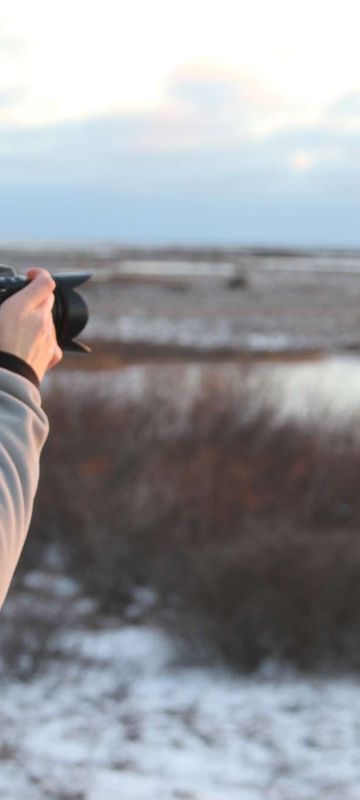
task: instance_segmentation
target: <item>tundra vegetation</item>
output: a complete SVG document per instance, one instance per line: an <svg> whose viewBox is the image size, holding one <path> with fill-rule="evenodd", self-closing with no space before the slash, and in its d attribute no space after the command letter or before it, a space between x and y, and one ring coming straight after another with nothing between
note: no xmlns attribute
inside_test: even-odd
<svg viewBox="0 0 360 800"><path fill-rule="evenodd" d="M256 406L249 381L236 392L224 391L220 381L206 381L180 414L173 398L159 397L155 381L137 398L104 398L84 390L74 394L50 390L44 403L53 429L43 453L41 479L30 532L15 581L17 586L29 570L39 567L49 544L57 547L63 556L65 572L80 581L85 594L96 600L98 612L124 618L140 591L153 598L145 613L173 634L185 659L194 661L219 660L237 670L251 672L270 659L304 670L336 669L357 671L360 667L360 443L352 430L324 429L319 422L279 421L268 406Z"/></svg>

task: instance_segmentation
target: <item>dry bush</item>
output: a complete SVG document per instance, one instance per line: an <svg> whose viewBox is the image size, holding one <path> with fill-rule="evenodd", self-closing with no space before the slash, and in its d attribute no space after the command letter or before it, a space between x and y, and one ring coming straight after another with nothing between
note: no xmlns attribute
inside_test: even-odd
<svg viewBox="0 0 360 800"><path fill-rule="evenodd" d="M44 606L41 610L34 604L23 602L20 591L12 591L12 598L6 603L2 612L2 622L0 632L0 649L1 655L0 662L1 666L0 673L8 674L22 681L30 680L46 669L49 660L56 655L58 644L58 637L62 627L62 619L60 613L55 614Z"/></svg>
<svg viewBox="0 0 360 800"><path fill-rule="evenodd" d="M101 401L88 394L64 397L55 392L47 397L46 407L51 423L51 434L43 454L40 487L30 536L24 552L23 569L40 560L43 546L51 539L61 545L69 569L99 601L102 610L121 613L130 602L135 586L153 586L160 594L164 609L170 609L171 626L199 652L206 646L236 667L248 670L258 667L265 658L280 658L303 668L331 665L358 668L360 647L360 450L350 434L326 433L313 425L307 429L294 422L275 423L269 409L255 409L247 387L235 396L215 386L204 386L187 413L186 424L177 425L175 406L150 392L140 400Z"/></svg>

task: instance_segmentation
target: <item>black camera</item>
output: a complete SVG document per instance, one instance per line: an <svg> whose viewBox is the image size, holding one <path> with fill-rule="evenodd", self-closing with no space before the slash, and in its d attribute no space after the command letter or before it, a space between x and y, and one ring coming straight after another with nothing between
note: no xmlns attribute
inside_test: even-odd
<svg viewBox="0 0 360 800"><path fill-rule="evenodd" d="M88 320L88 309L84 300L74 289L91 277L91 273L75 272L51 274L56 284L54 291L55 299L52 312L58 345L66 352L91 352L91 348L75 339L85 326ZM31 280L17 274L11 266L0 264L0 304L30 283Z"/></svg>

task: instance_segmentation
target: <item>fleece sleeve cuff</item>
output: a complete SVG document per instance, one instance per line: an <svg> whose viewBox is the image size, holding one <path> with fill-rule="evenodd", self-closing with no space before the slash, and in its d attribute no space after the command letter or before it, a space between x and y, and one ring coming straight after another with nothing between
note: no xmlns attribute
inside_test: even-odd
<svg viewBox="0 0 360 800"><path fill-rule="evenodd" d="M40 389L40 383L37 374L30 365L21 358L13 354L4 351L0 351L0 367L11 371L21 375L31 381L35 385L37 389Z"/></svg>

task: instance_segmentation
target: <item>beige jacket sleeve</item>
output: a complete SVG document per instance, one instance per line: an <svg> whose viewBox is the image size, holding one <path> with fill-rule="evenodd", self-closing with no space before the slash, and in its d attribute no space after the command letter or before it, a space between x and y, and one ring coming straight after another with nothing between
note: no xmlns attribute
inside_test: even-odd
<svg viewBox="0 0 360 800"><path fill-rule="evenodd" d="M49 422L47 416L41 406L41 393L30 380L7 369L0 368L0 609L4 602L29 529L39 477L39 464L41 451L49 432Z"/></svg>

